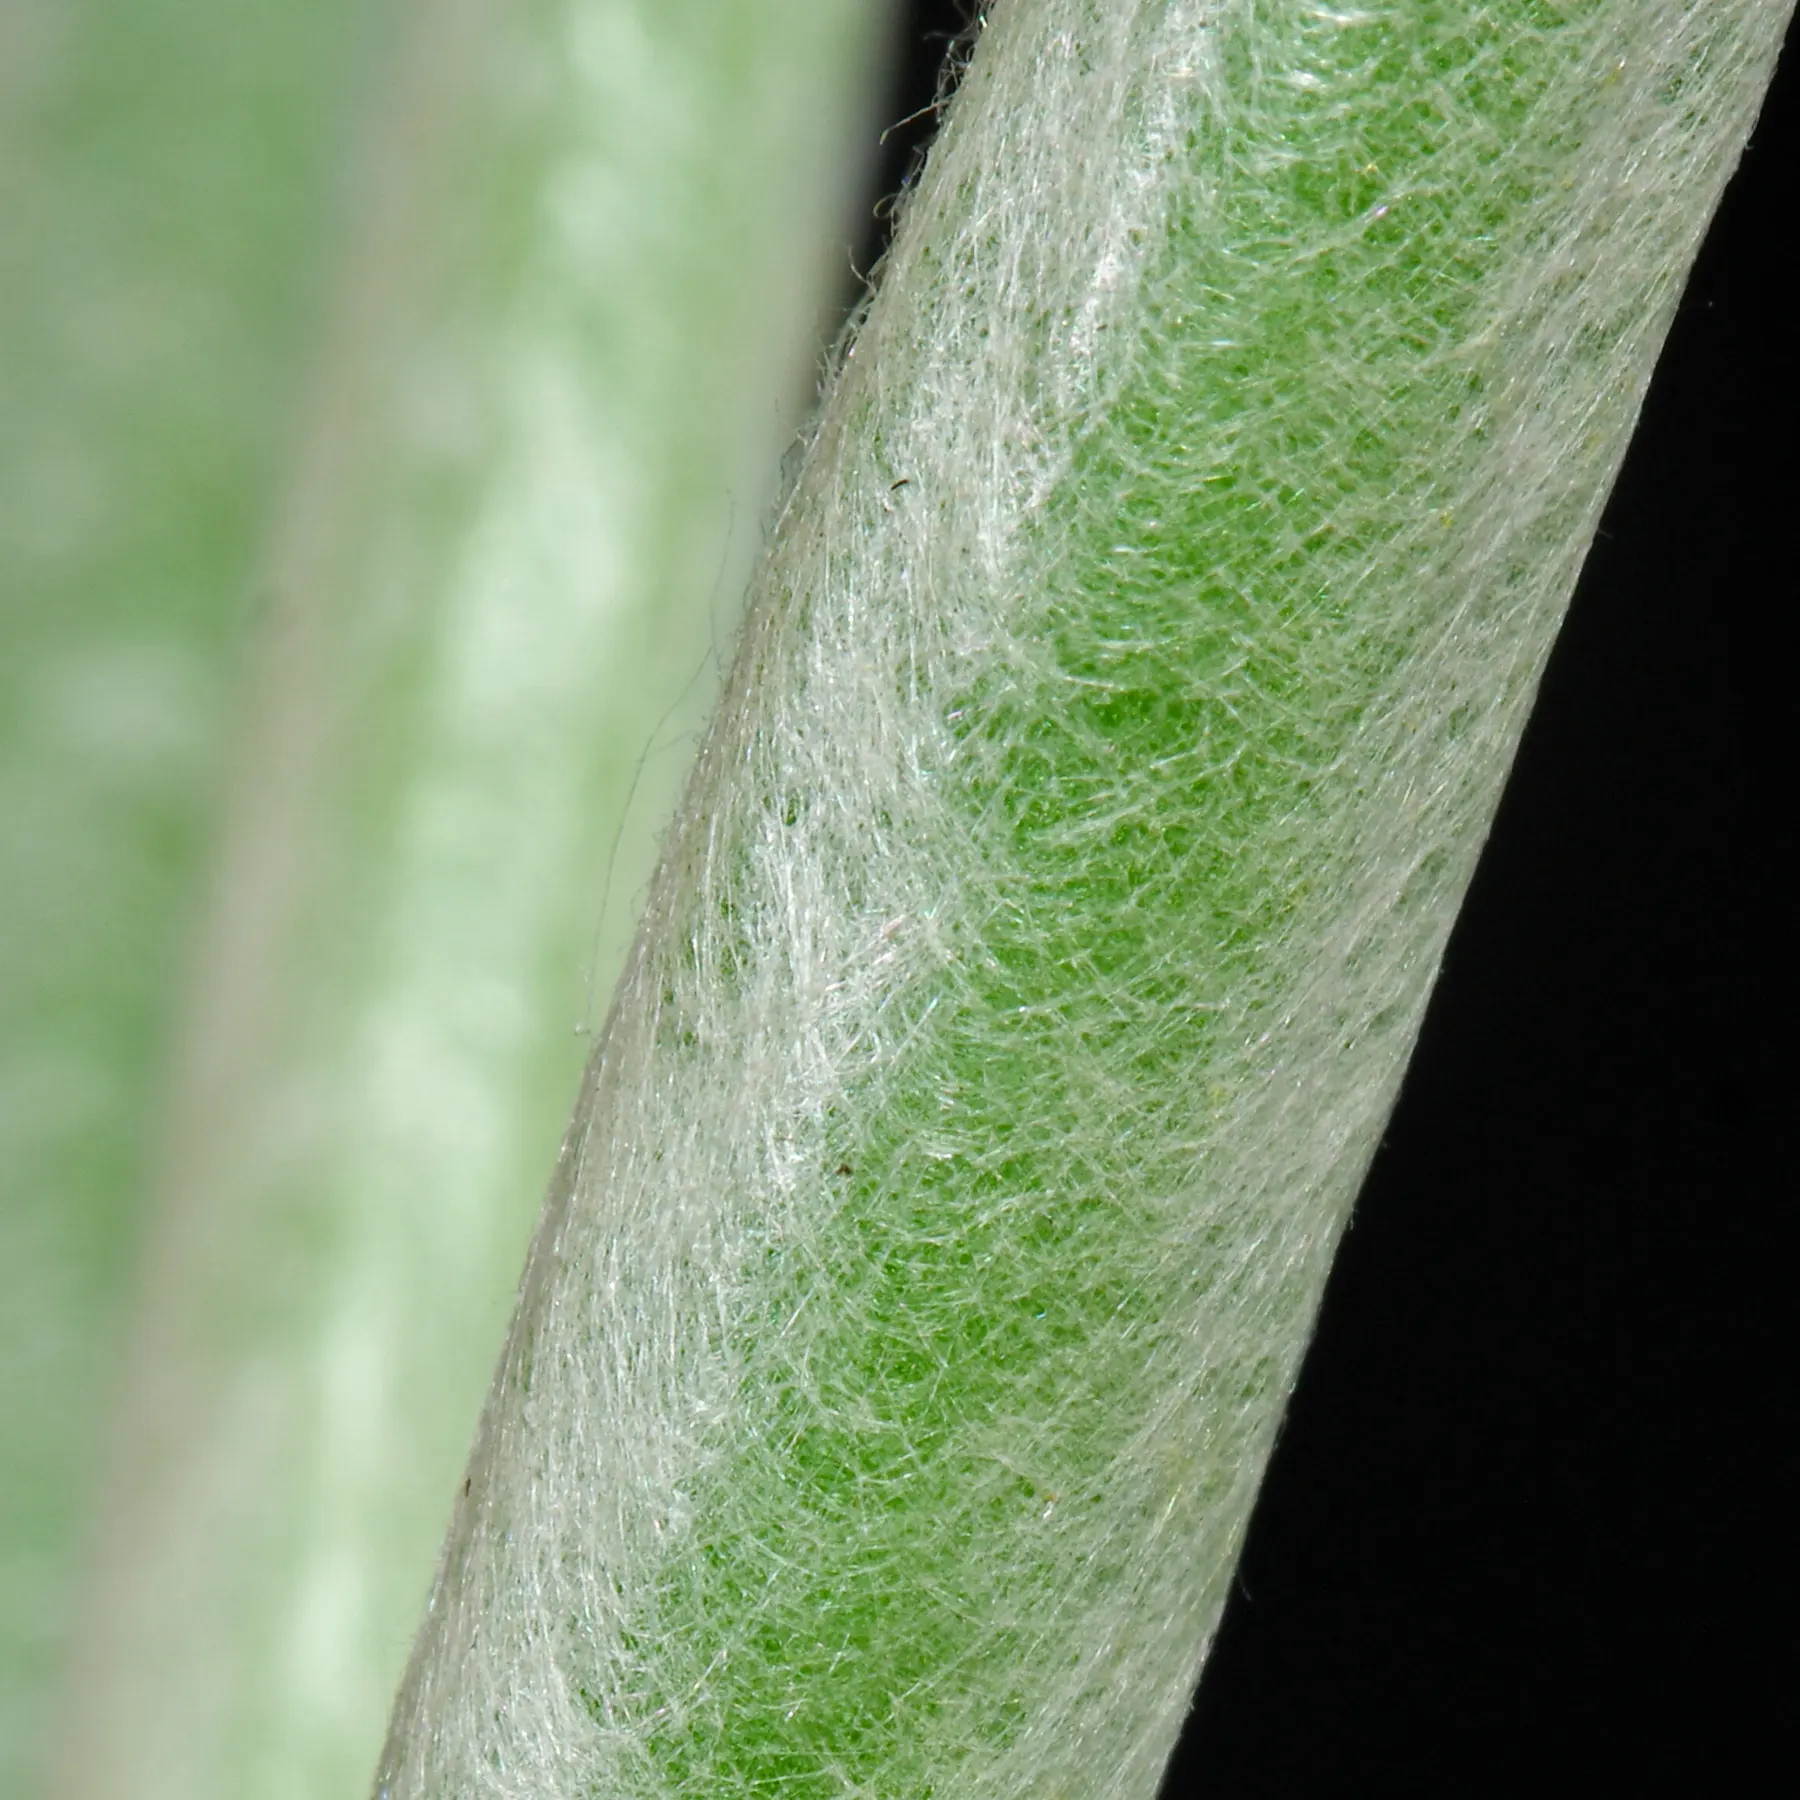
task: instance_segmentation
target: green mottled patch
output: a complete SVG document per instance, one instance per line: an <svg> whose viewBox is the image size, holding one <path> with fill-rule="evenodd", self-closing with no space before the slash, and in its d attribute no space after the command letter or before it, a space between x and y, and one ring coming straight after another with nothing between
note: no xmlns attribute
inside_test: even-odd
<svg viewBox="0 0 1800 1800"><path fill-rule="evenodd" d="M692 1499L696 1552L669 1561L632 1637L663 1684L606 1715L640 1721L662 1791L686 1797L935 1794L960 1756L978 1766L1012 1744L1058 1669L1043 1661L1058 1612L1105 1593L1132 1538L1174 1519L1198 1541L1213 1502L1265 1449L1273 1394L1286 1392L1323 1274L1322 1255L1261 1198L1207 1189L1208 1144L1257 1067L1247 1050L1270 1022L1244 995L1279 994L1321 882L1320 825L1380 779L1362 745L1373 725L1388 733L1410 655L1445 624L1408 601L1450 543L1441 497L1465 479L1494 354L1481 337L1504 273L1584 138L1566 80L1598 5L1464 4L1377 9L1347 26L1310 7L1258 7L1258 28L1220 27L1229 109L1195 121L1131 321L1102 354L1106 393L1039 528L1062 546L1047 591L1023 597L1013 660L941 695L959 753L941 772L948 826L978 847L983 902L934 987L905 995L900 1051L833 1113L813 1178L831 1197L818 1235L767 1244L741 1329L742 1373L728 1451ZM1251 1301L1285 1324L1220 1340L1214 1360L1172 1378L1196 1295L1225 1315ZM1146 1464L1142 1432L1159 1418L1173 1451ZM1102 1507L1121 1524L1094 1534L1082 1517Z"/></svg>

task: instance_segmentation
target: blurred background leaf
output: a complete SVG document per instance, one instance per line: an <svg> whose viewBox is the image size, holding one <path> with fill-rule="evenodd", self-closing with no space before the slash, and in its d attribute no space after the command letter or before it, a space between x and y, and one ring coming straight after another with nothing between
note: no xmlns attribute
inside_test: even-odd
<svg viewBox="0 0 1800 1800"><path fill-rule="evenodd" d="M558 1140L759 547L781 454L809 410L823 338L834 327L886 12L879 0L745 7L740 0L470 0L365 8L165 0L137 9L13 0L2 13L6 237L1 252L0 826L4 1330L0 1787L35 1793L49 1746L65 1794L351 1795L366 1784ZM73 1661L52 1709L88 1547Z"/></svg>
<svg viewBox="0 0 1800 1800"><path fill-rule="evenodd" d="M265 521L319 307L324 255L382 14L344 0L157 0L122 8L86 0L7 0L0 7L0 918L0 1710L0 1791L31 1793L111 1377L120 1300L139 1240L154 1106L180 959L200 891L239 647L255 600Z"/></svg>

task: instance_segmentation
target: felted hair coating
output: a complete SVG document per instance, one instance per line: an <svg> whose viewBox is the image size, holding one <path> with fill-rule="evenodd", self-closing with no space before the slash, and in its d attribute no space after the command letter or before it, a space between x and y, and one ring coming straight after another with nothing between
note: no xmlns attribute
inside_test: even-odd
<svg viewBox="0 0 1800 1800"><path fill-rule="evenodd" d="M1011 0L994 14L779 521L738 657L569 1137L378 1783L380 1795L703 1800L770 1794L1149 1800L1203 1658L1337 1239L1384 1121L1541 669L1701 231L1749 129L1789 8L1759 0L1467 0L1337 9L1291 0Z"/></svg>

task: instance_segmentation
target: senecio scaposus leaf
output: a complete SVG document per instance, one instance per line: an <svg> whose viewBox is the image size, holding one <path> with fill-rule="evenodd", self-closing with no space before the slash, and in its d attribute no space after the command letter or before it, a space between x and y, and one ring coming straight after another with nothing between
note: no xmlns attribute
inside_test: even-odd
<svg viewBox="0 0 1800 1800"><path fill-rule="evenodd" d="M1150 1800L1201 1663L1335 1245L1387 1112L1541 669L1697 242L1752 122L1789 9L1777 0L1471 0L1331 7L1294 0L1004 0L995 10L780 523L738 657L572 1130L376 1788L382 1800L487 1795L722 1800L758 1795Z"/></svg>
<svg viewBox="0 0 1800 1800"><path fill-rule="evenodd" d="M368 97L373 120L347 203L346 235L264 556L270 613L247 684L214 904L200 936L99 1532L56 1745L61 1796L186 1800L349 1796L366 1784L508 1316L533 1218L585 1060L584 1014L601 1011L654 850L654 792L690 759L715 642L727 636L783 441L807 399L858 160L847 154L885 14L866 0L434 0L398 8ZM222 136L206 149L231 168L250 140Z"/></svg>

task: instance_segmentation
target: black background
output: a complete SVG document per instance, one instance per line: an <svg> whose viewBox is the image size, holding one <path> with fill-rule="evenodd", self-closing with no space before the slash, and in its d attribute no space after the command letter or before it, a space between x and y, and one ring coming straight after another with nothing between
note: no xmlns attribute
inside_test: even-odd
<svg viewBox="0 0 1800 1800"><path fill-rule="evenodd" d="M1787 1630L1772 1565L1777 1315L1785 1286L1773 1219L1792 1182L1776 1158L1773 1041L1787 1008L1774 896L1795 835L1784 762L1792 666L1776 639L1797 584L1778 559L1793 525L1796 290L1796 55L1790 47L1751 148L1705 245L1545 681L1389 1131L1356 1212L1257 1513L1230 1607L1164 1795L1519 1795L1560 1774L1608 1795L1739 1783L1784 1788ZM962 5L914 3L887 122L929 106ZM890 134L874 191L891 197L930 141L930 115ZM886 204L871 214L853 263L867 270L881 249Z"/></svg>

